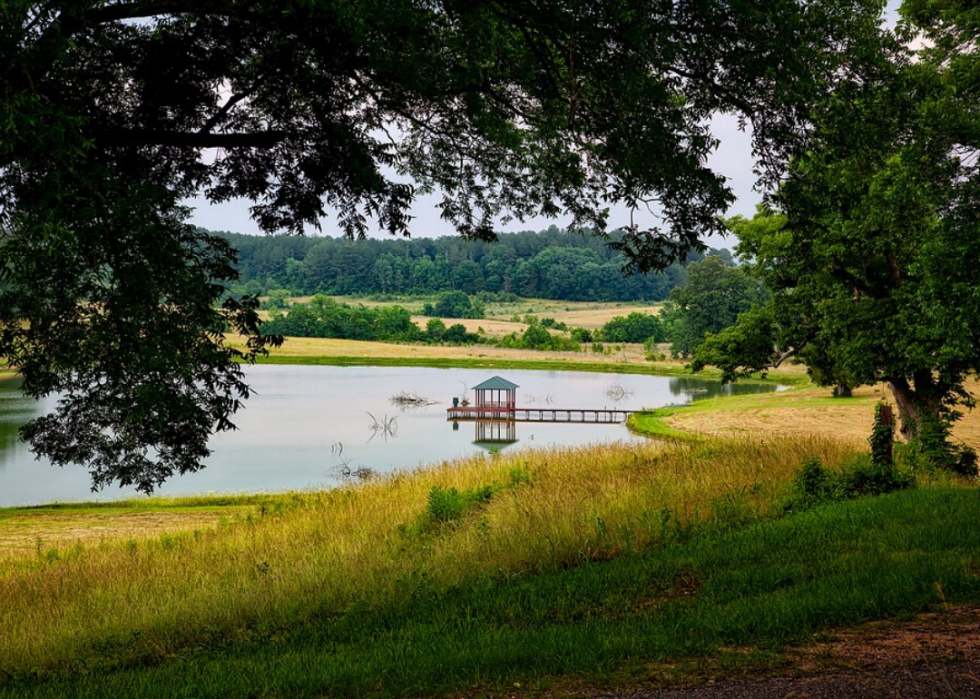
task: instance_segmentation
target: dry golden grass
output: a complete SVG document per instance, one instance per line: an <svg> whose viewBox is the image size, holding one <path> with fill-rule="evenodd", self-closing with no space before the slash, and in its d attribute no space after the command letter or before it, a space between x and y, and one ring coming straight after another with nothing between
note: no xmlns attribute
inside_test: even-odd
<svg viewBox="0 0 980 699"><path fill-rule="evenodd" d="M512 333L523 334L527 328L527 324L503 320L481 319L465 319L441 318L447 327L456 324L461 324L466 328L467 332L476 333L482 328L487 337L498 338ZM431 318L424 316L413 316L412 319L423 331Z"/></svg>
<svg viewBox="0 0 980 699"><path fill-rule="evenodd" d="M110 508L67 511L50 510L44 511L19 510L0 514L0 559L56 548L97 545L106 541L121 538L142 540L157 537L164 533L173 533L211 527L234 512L233 508L224 508L171 511L136 511Z"/></svg>
<svg viewBox="0 0 980 699"><path fill-rule="evenodd" d="M755 394L717 401L705 410L696 408L664 418L664 422L673 429L714 437L785 435L807 435L818 434L858 444L866 444L874 420L874 406L882 399L893 404L893 398L884 385L855 389L853 399L831 399L831 389L826 387L814 387L771 394ZM962 418L954 424L953 437L980 451L980 411L965 411ZM972 380L966 384L972 395L980 397L980 382Z"/></svg>
<svg viewBox="0 0 980 699"><path fill-rule="evenodd" d="M671 427L678 430L716 437L780 434L789 435L821 434L844 440L867 440L873 420L874 405L881 396L868 387L857 390L853 399L831 401L829 388L815 387L778 393L741 396L735 399L718 402L708 410L682 411L663 420Z"/></svg>
<svg viewBox="0 0 980 699"><path fill-rule="evenodd" d="M436 586L461 584L485 575L505 575L561 567L583 559L602 559L655 544L664 536L664 513L675 523L711 518L714 504L726 496L764 517L778 507L793 472L805 455L818 455L828 464L838 463L850 449L837 440L794 438L771 445L752 440L692 448L654 444L604 444L580 449L523 452L442 464L413 473L356 487L285 497L281 512L256 509L232 522L144 541L130 540L46 550L7 558L0 570L0 670L50 669L67 657L81 665L97 660L101 648L134 643L134 630L138 630L137 653L161 659L203 635L232 639L248 632L249 625L287 623L307 615L340 613L356 600L372 606L404 598L419 570ZM490 502L457 523L432 526L425 516L429 492L436 486L464 490L494 484L502 488Z"/></svg>
<svg viewBox="0 0 980 699"><path fill-rule="evenodd" d="M503 361L527 360L543 360L573 363L600 363L609 364L636 363L651 364L645 359L642 345L628 345L610 354L596 354L591 351L569 352L560 352L502 348L482 345L462 346L408 345L320 338L299 338L287 337L282 348L271 350L271 355L278 357L346 357L406 359L416 358L435 359L495 359ZM231 346L244 349L244 339L237 335L227 335L226 339ZM665 367L669 365L675 369L683 367L683 362L664 362Z"/></svg>
<svg viewBox="0 0 980 699"><path fill-rule="evenodd" d="M582 327L590 329L596 329L600 328L613 318L619 316L626 316L634 312L654 315L658 315L664 304L629 305L609 304L589 304L588 307L579 308L574 306L569 310L558 312L553 316L556 321L565 323L570 327Z"/></svg>
<svg viewBox="0 0 980 699"><path fill-rule="evenodd" d="M540 318L550 317L571 327L582 327L596 330L616 316L626 316L634 311L657 315L663 307L662 303L597 302L581 302L530 298L511 303L492 303L487 305L485 318L470 326L469 321L456 319L443 319L447 324L462 322L469 331L475 332L477 327L482 325L487 333L493 336L499 331L501 335L515 331L522 332L527 326L523 321L525 315L534 315ZM400 306L414 313L420 312L426 300L414 299L379 301L361 297L331 296L336 302L355 306L362 305L370 308ZM291 297L289 303L309 303L313 296ZM429 318L418 316L413 319L423 328ZM269 311L259 311L260 317L266 321L269 317ZM510 321L515 315L523 320L517 323Z"/></svg>

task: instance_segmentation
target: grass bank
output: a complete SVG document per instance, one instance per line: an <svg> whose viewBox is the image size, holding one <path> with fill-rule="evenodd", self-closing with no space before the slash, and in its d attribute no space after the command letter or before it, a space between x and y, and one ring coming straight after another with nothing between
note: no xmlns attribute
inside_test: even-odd
<svg viewBox="0 0 980 699"><path fill-rule="evenodd" d="M474 583L485 576L508 578L558 570L587 561L606 560L663 545L673 531L715 519L749 516L765 519L778 513L792 474L804 456L815 454L832 464L849 458L850 449L834 440L790 440L771 450L751 441L697 448L643 444L598 445L590 448L526 452L448 463L360 486L287 496L249 506L212 526L140 540L136 538L50 547L8 558L0 574L0 669L6 672L50 672L64 667L89 668L126 659L149 661L165 659L214 640L244 639L263 629L289 627L315 616L342 614L352 606L381 610L411 597L416 586L439 591Z"/></svg>
<svg viewBox="0 0 980 699"><path fill-rule="evenodd" d="M980 515L980 498L972 490L920 490L826 506L779 520L718 513L697 523L665 522L659 546L611 558L580 553L574 563L522 575L483 569L467 580L447 583L422 571L395 579L400 594L384 602L354 601L339 610L322 604L264 620L231 637L212 627L199 631L193 644L183 648L158 646L144 637L154 630L130 619L123 638L104 638L98 663L72 659L44 674L15 672L0 681L0 697L134 697L157 696L238 697L409 696L546 689L560 685L660 684L700 666L699 660L711 656L720 673L767 668L786 644L803 642L821 630L980 599L980 530L974 525ZM271 567L252 576L263 580L283 573Z"/></svg>
<svg viewBox="0 0 980 699"><path fill-rule="evenodd" d="M706 379L716 378L720 374L711 370L694 375L682 365L673 363L658 363L602 362L562 358L536 359L532 358L484 357L429 357L379 356L375 357L332 355L308 356L298 355L275 354L257 359L258 364L328 365L333 366L407 366L474 369L479 368L496 369L557 370L605 373L674 376L699 376Z"/></svg>
<svg viewBox="0 0 980 699"><path fill-rule="evenodd" d="M828 388L803 386L787 391L744 395L698 400L688 405L666 407L633 415L628 423L633 431L652 436L679 439L697 439L753 436L758 439L771 439L778 435L828 434L866 449L872 426L875 404L888 395L873 387L864 387L855 391L855 396L847 398L833 398ZM957 425L957 436L976 446L975 434L980 424L980 416L969 414Z"/></svg>

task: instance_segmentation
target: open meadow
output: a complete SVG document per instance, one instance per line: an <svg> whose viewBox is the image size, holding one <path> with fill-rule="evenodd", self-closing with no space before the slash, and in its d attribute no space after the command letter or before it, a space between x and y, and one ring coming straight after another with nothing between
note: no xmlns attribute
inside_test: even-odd
<svg viewBox="0 0 980 699"><path fill-rule="evenodd" d="M656 315L664 305L660 303L597 302L581 302L530 298L512 302L493 302L486 304L485 318L478 319L440 318L448 325L460 323L470 332L477 332L481 328L487 337L498 338L511 333L523 333L529 325L524 321L526 316L535 316L540 319L551 318L557 323L565 323L569 328L576 327L597 330L615 317L628 315L634 312ZM409 297L380 300L370 297L330 296L335 302L355 306L362 305L369 308L401 306L413 314L412 320L423 329L430 318L421 314L424 303L435 301L435 297ZM287 303L308 303L313 296L291 297ZM265 320L270 319L269 311L263 310L259 315Z"/></svg>
<svg viewBox="0 0 980 699"><path fill-rule="evenodd" d="M484 365L497 361L501 367L509 364L550 363L575 367L590 364L602 365L611 370L622 369L623 373L675 373L684 371L684 363L677 361L649 362L645 357L642 345L625 343L617 344L616 349L601 353L589 351L569 352L496 347L483 345L460 345L396 344L326 338L309 338L287 337L282 347L270 350L270 356L261 360L283 363L366 363L417 364L421 362ZM244 347L244 339L239 336L227 336L231 346ZM488 324L485 320L453 320L473 326Z"/></svg>

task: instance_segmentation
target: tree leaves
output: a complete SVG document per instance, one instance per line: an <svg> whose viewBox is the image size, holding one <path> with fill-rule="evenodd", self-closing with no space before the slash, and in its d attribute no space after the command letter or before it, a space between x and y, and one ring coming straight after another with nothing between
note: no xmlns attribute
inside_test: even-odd
<svg viewBox="0 0 980 699"><path fill-rule="evenodd" d="M855 68L878 19L874 0L712 0L695 3L653 3L625 0L526 3L393 0L290 2L201 2L90 0L62 4L11 0L0 5L0 247L7 276L0 294L0 352L19 366L31 395L62 394L60 412L27 429L36 447L59 463L90 462L96 487L118 480L149 491L170 474L199 468L211 429L226 429L248 391L220 332L226 319L253 334L246 357L264 349L248 307L214 308L223 282L232 278L227 248L187 227L179 201L203 192L212 203L242 196L253 201L252 216L266 231L316 229L330 206L347 236L363 237L374 221L391 234L407 234L416 194L439 190L442 215L465 237L490 241L500 218L565 214L576 228L631 225L619 245L632 272L659 269L702 247L699 237L721 228L717 217L733 199L724 179L704 165L715 144L706 124L715 111L736 112L753 121L757 153L775 178L782 172L782 159L806 134L806 109L833 76ZM611 205L653 209L664 223L646 230L608 217Z"/></svg>

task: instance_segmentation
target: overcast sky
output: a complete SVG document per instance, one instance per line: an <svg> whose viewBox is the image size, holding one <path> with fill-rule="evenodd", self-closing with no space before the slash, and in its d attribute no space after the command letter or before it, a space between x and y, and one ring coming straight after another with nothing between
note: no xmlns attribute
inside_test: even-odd
<svg viewBox="0 0 980 699"><path fill-rule="evenodd" d="M738 130L736 117L723 115L715 118L712 123L713 134L720 140L720 145L709 159L709 166L726 177L737 199L726 214L751 216L762 195L754 189L755 177L752 171L751 134ZM259 229L249 217L249 201L239 200L213 206L203 199L186 202L195 209L191 219L192 223L211 230L223 230L251 234L260 234ZM413 237L430 237L456 234L451 226L442 220L434 205L438 198L431 196L417 199L411 211L415 218L412 227ZM567 225L567 221L539 217L521 222L515 221L497 229L501 232L547 229L550 225ZM612 227L628 222L629 213L625 208L611 212L610 223ZM886 8L886 20L892 25L897 19L897 8L902 0L888 0ZM321 221L322 234L333 236L340 234L332 217ZM717 238L709 241L709 245L729 247L734 244L735 240ZM641 225L654 223L652 216L646 221L638 221ZM373 237L385 237L383 233L375 233ZM317 233L310 229L309 234Z"/></svg>

